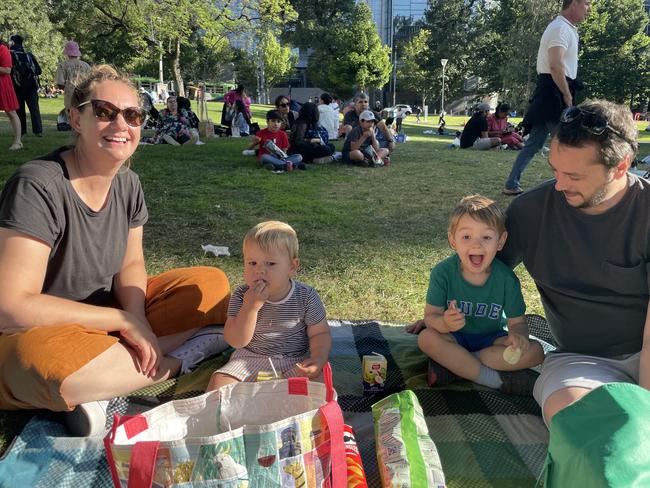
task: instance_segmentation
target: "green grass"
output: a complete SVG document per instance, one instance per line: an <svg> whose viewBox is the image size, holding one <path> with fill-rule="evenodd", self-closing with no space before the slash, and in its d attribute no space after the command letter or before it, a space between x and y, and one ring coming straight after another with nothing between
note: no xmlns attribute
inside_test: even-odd
<svg viewBox="0 0 650 488"><path fill-rule="evenodd" d="M462 196L479 192L506 206L511 199L499 193L517 153L512 151L473 152L447 149L452 138L424 135L423 130L432 128L438 117L431 116L428 123L416 124L411 116L404 124L409 141L398 145L389 168L367 169L340 165L312 166L308 170L284 174L273 174L258 167L254 158L240 155L247 143L244 139L211 139L204 146L172 147L165 145L140 147L134 157L133 168L139 175L145 191L150 217L145 229L145 253L148 272L152 274L177 266L211 265L223 268L234 286L242 282L241 241L249 227L263 220L278 219L289 222L298 231L301 247L301 265L299 279L314 286L320 293L331 318L374 319L404 324L421 317L430 268L437 262L451 253L445 233L448 213ZM62 99L41 101L46 133L44 138L24 137L25 149L18 152L4 151L11 144L7 119L0 120L0 182L4 182L19 164L70 142L70 134L55 132L56 114L61 108ZM13 434L20 430L29 414L0 413L0 451L5 449ZM538 155L523 175L522 186L529 188L549 178L551 174L544 159ZM521 279L529 312L542 312L536 288L522 266L516 270ZM200 245L206 243L229 246L233 256L216 258L202 252ZM263 126L264 113L269 107L253 106L254 118ZM221 104L212 102L209 106L213 121L219 121ZM447 117L449 129L460 126L466 118ZM642 155L650 154L650 144L643 144ZM650 133L643 133L642 140L650 143Z"/></svg>

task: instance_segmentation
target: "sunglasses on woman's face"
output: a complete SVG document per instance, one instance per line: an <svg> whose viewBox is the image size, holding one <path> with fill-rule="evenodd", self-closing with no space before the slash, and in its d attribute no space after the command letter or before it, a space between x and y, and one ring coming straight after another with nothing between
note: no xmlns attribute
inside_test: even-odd
<svg viewBox="0 0 650 488"><path fill-rule="evenodd" d="M102 122L112 122L116 120L117 117L121 112L127 124L132 127L140 127L145 122L147 115L146 111L139 107L129 107L122 109L107 101L93 99L79 104L77 108L81 108L85 105L90 104L93 110L94 116Z"/></svg>
<svg viewBox="0 0 650 488"><path fill-rule="evenodd" d="M280 102L279 107L288 107L289 105L289 103L281 103Z"/></svg>

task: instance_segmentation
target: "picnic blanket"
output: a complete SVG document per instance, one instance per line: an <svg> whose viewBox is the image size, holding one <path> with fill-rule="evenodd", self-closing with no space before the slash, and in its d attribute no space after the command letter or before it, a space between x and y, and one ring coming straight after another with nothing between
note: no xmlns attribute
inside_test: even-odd
<svg viewBox="0 0 650 488"><path fill-rule="evenodd" d="M418 349L416 336L406 333L403 327L381 325L375 321L363 322L330 321L333 343L330 359L333 368L335 385L346 422L354 427L370 488L380 487L375 450L371 405L384 396L405 389L414 391L424 411L431 436L439 451L448 486L452 488L515 487L534 487L546 455L548 432L543 423L539 407L532 397L507 396L496 391L467 382L432 388L426 386L427 360ZM101 438L67 438L65 429L52 415L33 417L0 461L0 487L111 488L112 484L105 457ZM113 399L109 405L109 411L131 414L142 411L169 400L197 395L203 392L211 372L227 361L228 353L205 362L192 373L139 391L130 396ZM361 384L361 356L374 352L382 354L388 359L388 374L385 391L381 395L363 396Z"/></svg>

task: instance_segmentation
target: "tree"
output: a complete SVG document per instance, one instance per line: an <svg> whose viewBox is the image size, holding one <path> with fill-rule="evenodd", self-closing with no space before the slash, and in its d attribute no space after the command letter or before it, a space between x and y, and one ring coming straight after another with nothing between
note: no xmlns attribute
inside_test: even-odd
<svg viewBox="0 0 650 488"><path fill-rule="evenodd" d="M429 51L428 47L430 43L431 32L423 28L419 33L408 42L403 45L401 58L402 66L399 70L400 84L407 90L417 93L421 98L422 107L426 107L426 101L432 94L437 93L440 78L436 76L437 72L429 69L431 62L429 58Z"/></svg>
<svg viewBox="0 0 650 488"><path fill-rule="evenodd" d="M532 94L536 81L536 60L541 36L547 25L559 11L558 3L546 0L502 0L484 11L485 17L482 34L478 36L475 46L477 63L475 72L481 77L483 91L489 93L498 92L501 97L506 97L513 106L524 108Z"/></svg>
<svg viewBox="0 0 650 488"><path fill-rule="evenodd" d="M484 35L484 10L485 0L430 0L429 7L425 13L424 25L431 33L428 44L429 53L426 67L433 72L439 80L442 75L441 59L449 59L445 69L445 86L450 98L461 91L464 80L476 74L479 58L476 52L477 39Z"/></svg>
<svg viewBox="0 0 650 488"><path fill-rule="evenodd" d="M263 61L264 77L264 85L262 89L265 93L265 101L268 102L270 88L284 79L293 69L297 61L297 56L292 53L290 47L281 45L278 41L276 35L272 32L267 30L261 34L261 38L258 45L260 55Z"/></svg>
<svg viewBox="0 0 650 488"><path fill-rule="evenodd" d="M605 98L621 103L637 104L640 99L646 100L650 93L650 38L643 32L648 20L641 2L634 0L594 0L589 16L581 26L581 54L579 68L579 75L586 83L585 96L593 98Z"/></svg>
<svg viewBox="0 0 650 488"><path fill-rule="evenodd" d="M330 33L332 29L336 29L343 24L353 13L355 6L355 0L291 0L292 5L297 14L296 18L288 23L282 35L289 43L302 49L318 49L326 46L330 41Z"/></svg>
<svg viewBox="0 0 650 488"><path fill-rule="evenodd" d="M43 71L41 78L47 81L53 80L55 75L58 63L61 59L64 42L63 36L58 32L47 16L47 10L44 0L33 0L29 2L18 0L3 0L0 4L0 30L7 38L12 34L18 34L23 37L26 49L35 55Z"/></svg>
<svg viewBox="0 0 650 488"><path fill-rule="evenodd" d="M363 91L367 90L370 86L381 88L388 82L391 70L390 55L390 49L382 44L371 16L371 10L362 2L356 5L351 15L339 24L331 27L327 34L327 42L315 49L310 58L308 73L314 82L324 87L333 89L343 96L347 96L353 92L355 87Z"/></svg>
<svg viewBox="0 0 650 488"><path fill-rule="evenodd" d="M248 32L251 24L263 20L278 24L289 20L293 11L287 0L170 0L47 0L50 13L68 37L82 41L94 55L95 61L108 61L123 67L130 68L159 57L162 52L169 58L179 94L185 94L181 60L184 51L193 47L197 41L209 48L223 52L227 35Z"/></svg>

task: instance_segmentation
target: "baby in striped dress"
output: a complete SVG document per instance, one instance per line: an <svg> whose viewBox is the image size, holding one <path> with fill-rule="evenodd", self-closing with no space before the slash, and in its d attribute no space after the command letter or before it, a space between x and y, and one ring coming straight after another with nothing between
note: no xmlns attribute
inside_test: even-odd
<svg viewBox="0 0 650 488"><path fill-rule="evenodd" d="M239 286L231 296L224 332L224 339L236 349L227 364L213 373L207 391L216 389L227 384L243 381L256 381L260 371L269 372L280 377L303 376L315 379L321 378L322 369L327 361L331 347L331 338L324 307L317 292L311 287L293 279L299 266L298 250L299 246L296 231L286 223L270 220L257 225L246 233L243 244L245 285Z"/></svg>

